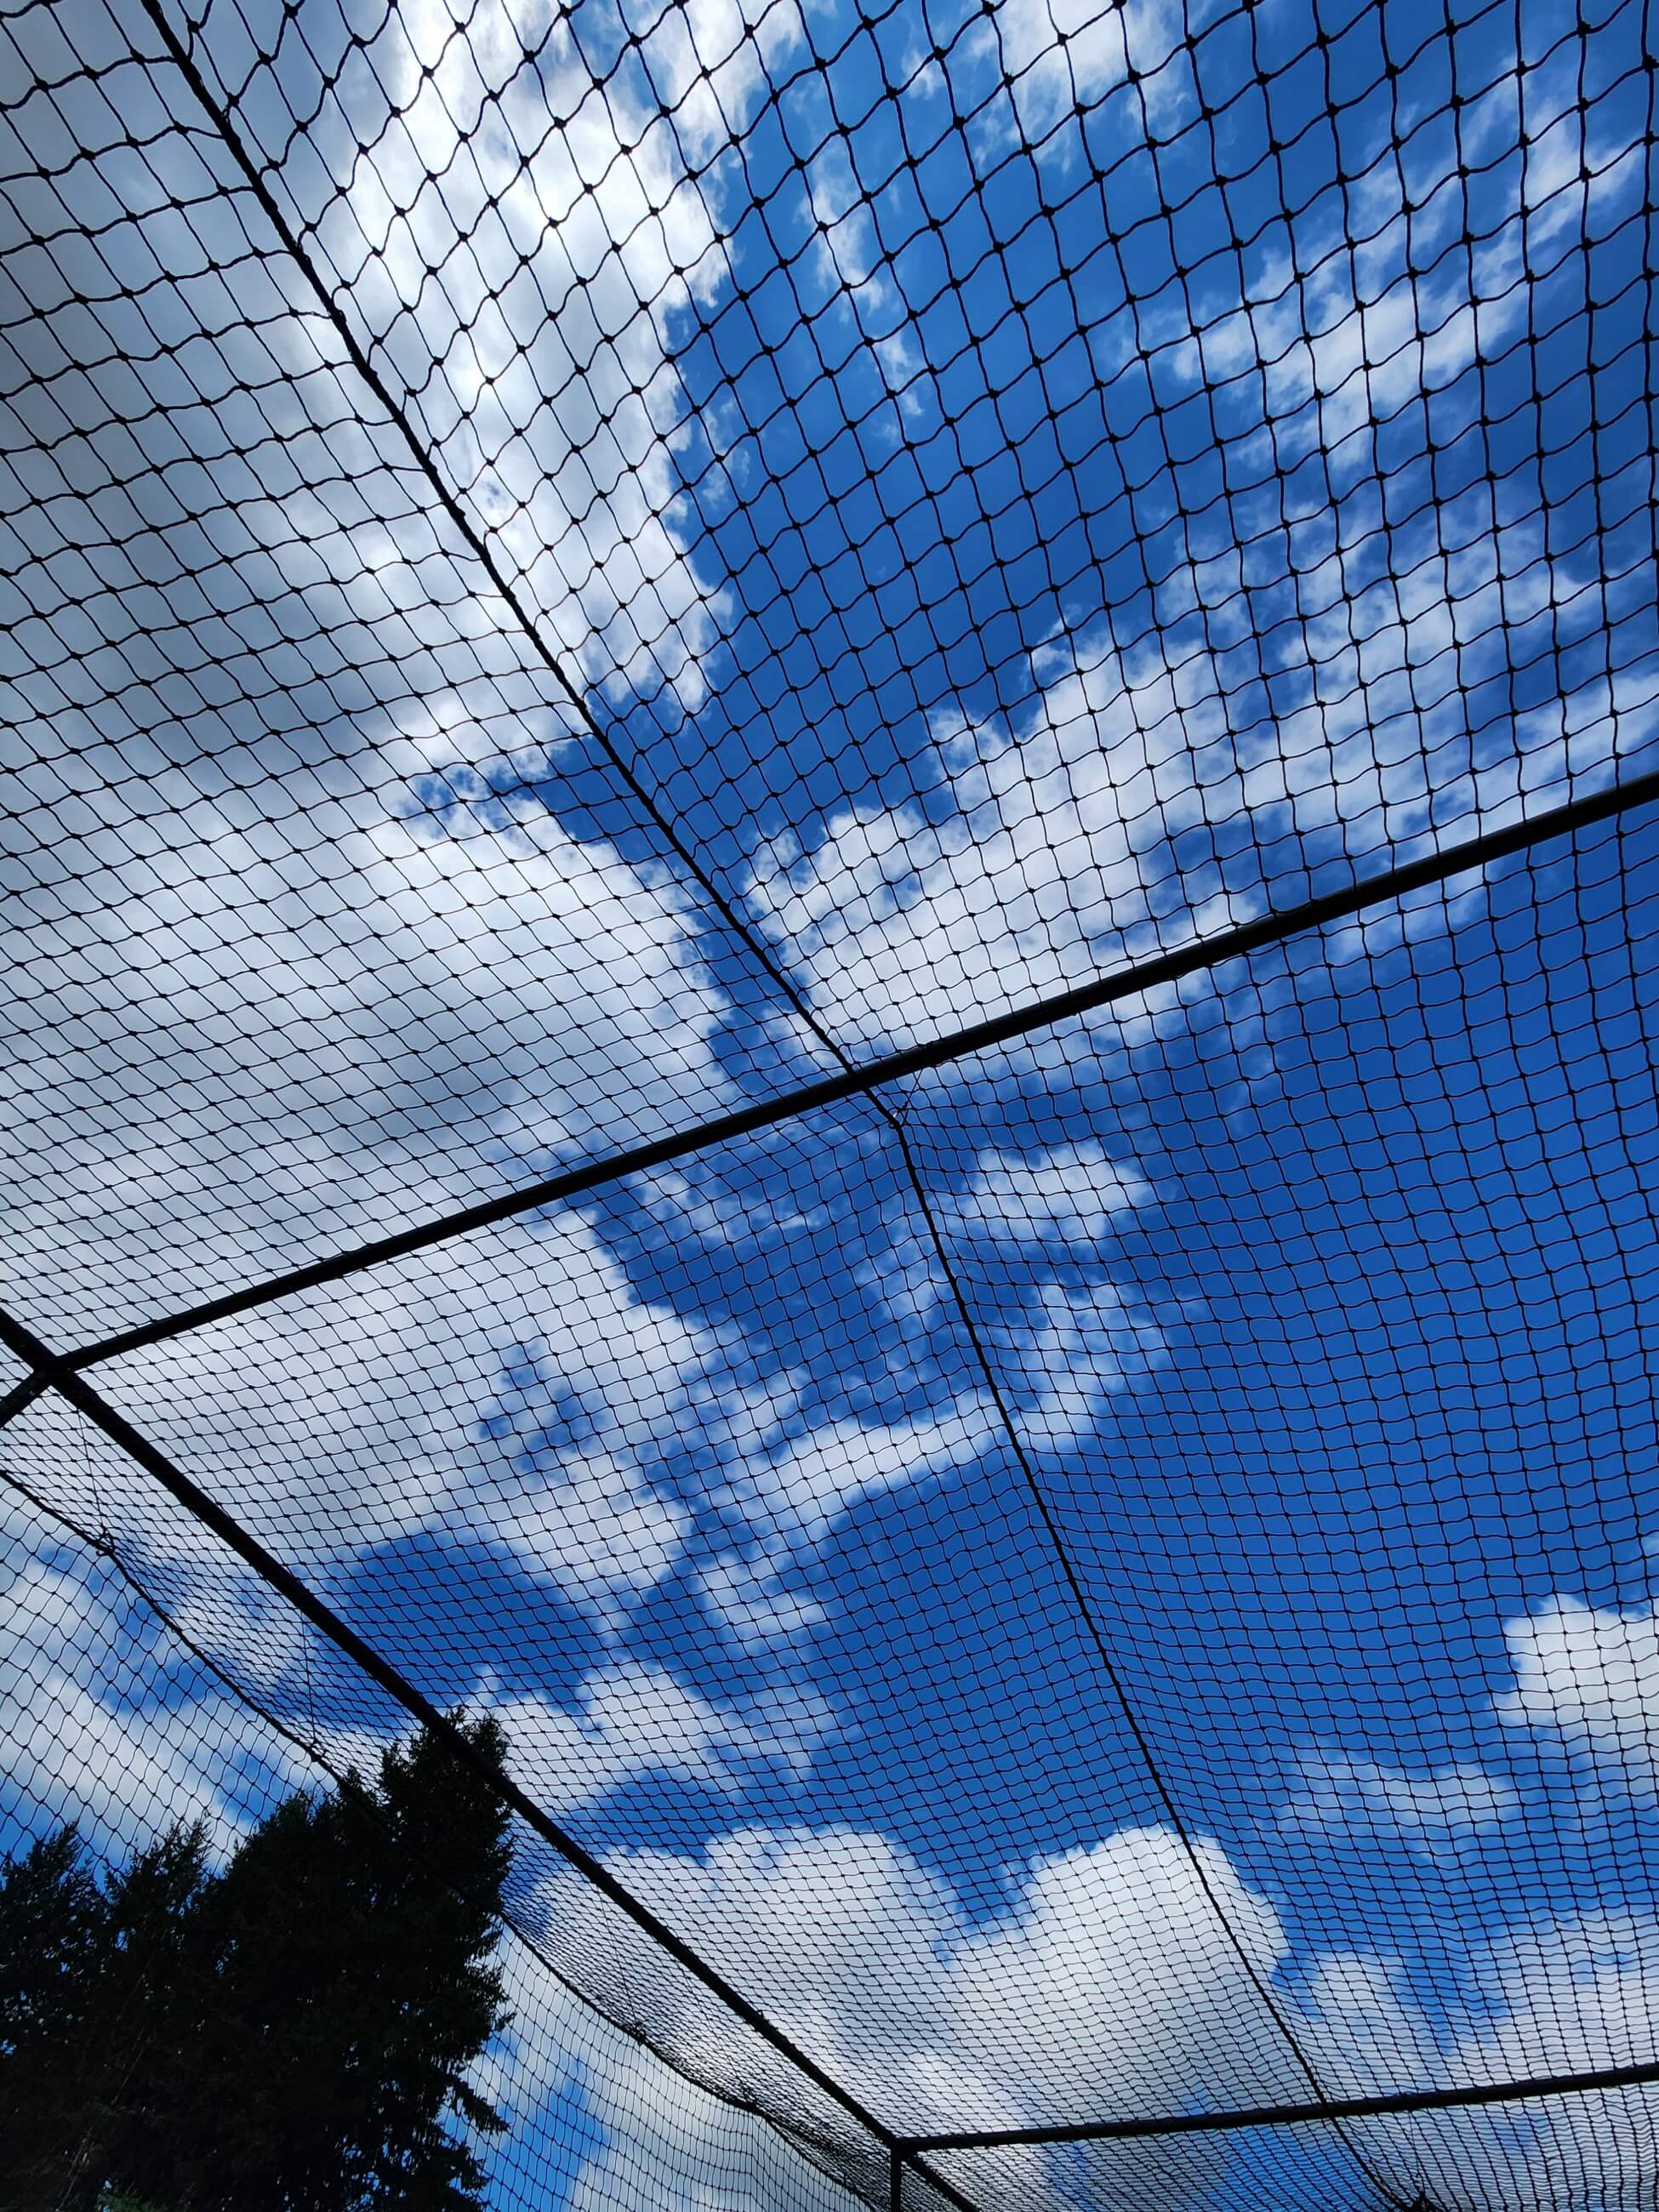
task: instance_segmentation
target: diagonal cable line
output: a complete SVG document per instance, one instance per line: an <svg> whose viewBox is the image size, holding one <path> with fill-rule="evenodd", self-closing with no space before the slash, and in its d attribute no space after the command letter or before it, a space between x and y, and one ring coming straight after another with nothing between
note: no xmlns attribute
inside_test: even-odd
<svg viewBox="0 0 1659 2212"><path fill-rule="evenodd" d="M1659 2083L1659 2059L1617 2067L1422 2090L1390 2093L1306 2104L1156 2115L1036 2128L937 2135L908 2139L898 2147L899 2154L1119 2141L1303 2125L1468 2109L1554 2097L1611 2093Z"/></svg>
<svg viewBox="0 0 1659 2212"><path fill-rule="evenodd" d="M1266 2015L1290 2052L1294 2066L1317 2097L1323 2097L1322 2085L1307 2049L1224 1908L1199 1848L1199 1842L1152 1744L1145 1720L1113 1654L1041 1480L946 1246L903 1127L895 1120L892 1126L959 1322L1075 1611L1085 1631L1100 1674L1123 1717L1132 1742L1210 1911ZM1384 2204L1403 2212L1406 2205L1359 2148L1338 2129L1343 2146Z"/></svg>
<svg viewBox="0 0 1659 2212"><path fill-rule="evenodd" d="M33 1511L64 1531L89 1553L106 1559L169 1638L246 1711L339 1784L342 1771L318 1744L247 1689L187 1629L135 1570L113 1539L82 1525L59 1505L49 1502L12 1469L0 1464L0 1482L26 1502ZM586 2011L637 2043L641 2038L623 2022L613 2019L564 1971L511 1911L502 1912L503 1926L520 1948ZM685 2083L746 2118L758 2118L788 2140L788 2128L757 2107L681 2071L663 2052L653 2053ZM950 2202L974 2212L946 2182L927 2174ZM896 2143L889 2148L890 2160L902 2155ZM453 1875L435 1877L453 1883Z"/></svg>
<svg viewBox="0 0 1659 2212"><path fill-rule="evenodd" d="M287 1297L348 1279L362 1271L783 1124L817 1109L929 1072L1130 998L1201 973L1397 898L1477 870L1659 800L1659 769L1629 777L1579 798L1222 932L1110 971L1096 979L941 1036L872 1060L658 1139L582 1163L513 1191L392 1233L61 1354L46 1354L44 1372L75 1371Z"/></svg>
<svg viewBox="0 0 1659 2212"><path fill-rule="evenodd" d="M511 580L451 486L338 305L314 259L277 201L222 102L217 100L187 46L168 20L161 0L139 0L145 14L240 171L287 254L301 271L358 374L398 434L448 521L457 530L581 725L683 868L702 890L734 941L755 956L775 983L782 981L773 962L756 946L730 901L697 860L623 751L592 712L585 695L547 642L538 618Z"/></svg>
<svg viewBox="0 0 1659 2212"><path fill-rule="evenodd" d="M78 1375L59 1374L51 1384L368 1677L490 1787L522 1820L672 1959L866 2131L890 2151L899 2136L617 1878L599 1858L555 1820L502 1770L484 1759L462 1732L404 1673L368 1642ZM0 1342L21 1358L43 1365L49 1357L33 1334L13 1316L0 1310ZM971 2205L940 2182L953 2203L972 2212Z"/></svg>
<svg viewBox="0 0 1659 2212"><path fill-rule="evenodd" d="M963 2203L931 2157L999 2203L1575 2203L1651 2186L1659 2063L1545 2075L1632 2057L1650 1936L1638 1838L1549 1751L1650 1624L1653 1387L1653 503L1644 388L1658 82L1634 0L1528 33L1512 9L1463 28L1391 9L1006 8L906 36L906 10L741 9L723 62L694 9L541 17L302 1L268 22L211 0L137 0L64 41L40 0L0 29L25 91L0 101L0 193L33 243L6 254L3 528L19 534L21 817L17 1217L30 1304L0 1325L0 1412L32 1451L106 1559L208 1546L179 1601L252 1685L249 1700L165 1701L126 1595L22 1518L3 1650L28 1817L131 1820L196 1787L239 1818L276 1786L243 1762L265 1681L294 1724L378 1736L442 1696L500 1698L524 1790L757 2001L756 2027L636 1920L570 1958L640 2045L525 2121L582 2151L577 2193L639 2212L673 2195L820 2202L788 2142L871 2203ZM1598 1733L1596 1769L1650 1794L1655 1733L1644 1712ZM97 1370L153 1342L183 1357L149 1413ZM539 1992L515 2066L588 2063ZM883 2131L763 2032L770 2019L898 2125ZM108 1449L138 1484L109 1533L95 1456ZM189 1441L204 1419L244 1470L227 1488ZM337 1282L368 1305L290 1340ZM1346 2064L1354 1976L1376 2067ZM185 1280L144 1285L158 1228ZM514 2120L514 2201L538 2179Z"/></svg>

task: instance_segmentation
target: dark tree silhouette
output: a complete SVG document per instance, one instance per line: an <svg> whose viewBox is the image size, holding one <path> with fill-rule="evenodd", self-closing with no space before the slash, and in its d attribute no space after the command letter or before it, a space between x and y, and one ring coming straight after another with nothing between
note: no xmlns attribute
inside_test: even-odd
<svg viewBox="0 0 1659 2212"><path fill-rule="evenodd" d="M25 2212L52 2203L62 2191L64 2163L84 2103L79 2084L91 2050L108 1943L107 1899L83 1866L79 1838L69 1828L38 1841L22 1859L7 1863L0 1886L0 2202Z"/></svg>
<svg viewBox="0 0 1659 2212"><path fill-rule="evenodd" d="M505 2021L499 1973L491 1963L510 1853L505 1811L487 1785L427 1732L384 1754L375 1785L352 1772L332 1796L285 1800L212 1875L202 1831L174 1832L101 1887L87 1873L72 1830L38 1844L0 1878L0 2114L32 2113L31 2139L0 2156L0 2204L85 2212L111 2195L181 2212L356 2212L373 2204L422 2212L473 2212L483 2172L452 2124L458 2118L489 2133L503 2124L467 2081L467 2069ZM468 1733L492 1762L504 1748L495 1723L483 1719Z"/></svg>
<svg viewBox="0 0 1659 2212"><path fill-rule="evenodd" d="M82 2203L98 2187L104 2148L131 2074L172 1998L188 1942L191 1911L202 1893L205 1851L204 1831L175 1831L137 1856L126 1869L101 1887L87 1870L76 1833L71 1827L39 1841L21 1861L8 1863L0 1882L0 2203L18 2212Z"/></svg>

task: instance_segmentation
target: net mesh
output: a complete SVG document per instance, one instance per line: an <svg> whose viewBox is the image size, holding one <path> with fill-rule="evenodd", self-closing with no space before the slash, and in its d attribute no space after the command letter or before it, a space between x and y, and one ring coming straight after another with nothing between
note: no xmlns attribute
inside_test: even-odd
<svg viewBox="0 0 1659 2212"><path fill-rule="evenodd" d="M1653 28L1644 8L1058 0L852 9L834 0L399 0L11 2L0 15L0 503L8 1031L0 1469L7 1503L3 1850L71 1821L108 1868L197 1816L223 1853L293 1790L326 1790L431 1709L493 1712L506 1733L514 1860L500 1955L514 2020L477 2063L510 2127L479 2146L492 2207L1245 2207L1638 2208L1659 2191L1655 1351L1656 893ZM1534 2082L1538 2093L1430 2112L1409 2099Z"/></svg>

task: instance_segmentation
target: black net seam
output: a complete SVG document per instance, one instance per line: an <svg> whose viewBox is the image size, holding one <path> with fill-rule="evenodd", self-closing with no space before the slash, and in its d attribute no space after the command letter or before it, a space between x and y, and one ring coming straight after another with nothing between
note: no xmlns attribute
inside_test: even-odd
<svg viewBox="0 0 1659 2212"><path fill-rule="evenodd" d="M1279 2106L1170 2114L973 2134L941 2135L904 2139L896 2148L902 2160L920 2154L1127 2140L1272 2127L1283 2127L1487 2106L1558 2096L1611 2093L1659 2083L1659 2059L1601 2069L1330 2100L1295 2106Z"/></svg>
<svg viewBox="0 0 1659 2212"><path fill-rule="evenodd" d="M1316 2100L1324 2101L1324 2091L1313 2062L1218 1898L1192 1830L1152 1744L1139 1711L1110 1652L1109 1644L1051 1508L947 1250L908 1141L899 1123L888 1115L958 1318L1028 1493L1105 1682L1122 1716L1131 1741L1221 1934ZM1407 2212L1406 2201L1395 2191L1354 2142L1338 2128L1338 2137L1382 2203Z"/></svg>
<svg viewBox="0 0 1659 2212"><path fill-rule="evenodd" d="M80 1411L416 1721L445 1742L526 1825L731 2012L889 2150L897 2142L897 2135L628 1889L600 1860L560 1826L501 1768L483 1757L458 1725L374 1646L363 1638L167 1455L79 1376L63 1373L52 1378L52 1388ZM0 1310L0 1341L19 1357L36 1364L46 1358L45 1349L14 1316ZM976 2212L969 2201L941 2180L933 2184L964 2212Z"/></svg>
<svg viewBox="0 0 1659 2212"><path fill-rule="evenodd" d="M517 1189L341 1252L62 1354L41 1351L41 1375L76 1371L292 1296L342 1280L363 1270L648 1171L1014 1040L1217 967L1389 902L1659 800L1659 769L1626 778L1553 809L1547 810L1173 951L1128 963L1072 989L668 1134L584 1163ZM0 1425L6 1416L9 1400L0 1400Z"/></svg>
<svg viewBox="0 0 1659 2212"><path fill-rule="evenodd" d="M35 1513L109 1565L171 1639L242 1707L339 1786L345 1773L313 1738L297 1730L243 1686L183 1627L128 1560L115 1540L84 1527L61 1507L48 1501L14 1470L0 1463L0 1482L26 1501ZM637 2027L608 2010L560 1967L508 1909L500 1915L504 1928L523 1950L587 2014L651 2056L679 2080L736 2114L759 2121L815 2164L819 2148L810 2136L777 2119L756 2103L709 2086L681 2067ZM365 1804L373 1817L380 1818L371 1799Z"/></svg>

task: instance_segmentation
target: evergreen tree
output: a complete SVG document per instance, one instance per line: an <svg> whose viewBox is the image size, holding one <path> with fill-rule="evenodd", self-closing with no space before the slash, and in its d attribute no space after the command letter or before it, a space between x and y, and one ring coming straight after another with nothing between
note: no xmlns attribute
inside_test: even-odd
<svg viewBox="0 0 1659 2212"><path fill-rule="evenodd" d="M64 2085L32 2155L51 2186L36 2197L13 2192L0 2166L0 2203L32 2212L35 2202L79 2212L119 2199L176 2212L358 2212L393 2205L414 2212L476 2212L483 2171L453 2122L492 2133L503 2123L466 2081L467 2069L505 2021L499 1972L490 1964L511 1851L501 1802L439 1740L425 1733L384 1754L375 1786L352 1772L333 1796L288 1798L240 1844L222 1874L209 1876L199 1830L168 1835L101 1888L84 1872L72 1831L47 1840L0 1877L0 2104L20 2104L37 2080ZM484 1719L468 1733L492 1762L504 1748L495 1724Z"/></svg>
<svg viewBox="0 0 1659 2212"><path fill-rule="evenodd" d="M63 2191L65 2156L86 2130L85 2069L96 2044L96 2010L110 1941L106 1898L86 1868L78 1836L71 1826L37 1841L21 1859L9 1858L0 1872L0 2203L20 2212L56 2205Z"/></svg>

